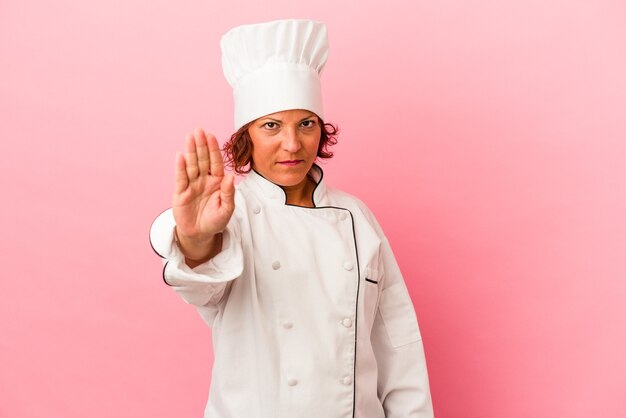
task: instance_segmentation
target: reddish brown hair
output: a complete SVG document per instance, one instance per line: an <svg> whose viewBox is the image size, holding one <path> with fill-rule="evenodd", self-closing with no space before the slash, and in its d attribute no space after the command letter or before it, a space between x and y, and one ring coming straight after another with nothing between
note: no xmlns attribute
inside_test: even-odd
<svg viewBox="0 0 626 418"><path fill-rule="evenodd" d="M239 174L245 174L251 171L252 154L253 146L248 130L249 126L255 121L251 121L236 131L224 145L223 150L225 154L225 165ZM320 141L317 154L318 158L322 158L327 159L332 158L333 154L328 148L337 143L337 135L339 131L337 126L330 123L325 123L319 118L318 118L321 129Z"/></svg>

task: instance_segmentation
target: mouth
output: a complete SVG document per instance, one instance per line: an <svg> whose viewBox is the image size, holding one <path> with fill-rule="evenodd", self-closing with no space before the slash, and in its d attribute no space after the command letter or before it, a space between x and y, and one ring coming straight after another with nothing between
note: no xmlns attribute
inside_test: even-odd
<svg viewBox="0 0 626 418"><path fill-rule="evenodd" d="M286 160L282 161L279 161L276 163L282 165L287 166L295 166L304 162L304 160Z"/></svg>

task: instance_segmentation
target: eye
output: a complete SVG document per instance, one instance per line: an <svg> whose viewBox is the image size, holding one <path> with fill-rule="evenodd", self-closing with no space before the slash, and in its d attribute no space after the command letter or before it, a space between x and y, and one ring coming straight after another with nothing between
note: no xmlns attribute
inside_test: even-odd
<svg viewBox="0 0 626 418"><path fill-rule="evenodd" d="M306 121L302 121L301 124L304 128L311 128L315 126L316 122L315 120L304 120Z"/></svg>
<svg viewBox="0 0 626 418"><path fill-rule="evenodd" d="M267 122L263 124L262 127L272 130L277 128L278 126L279 125L275 122Z"/></svg>

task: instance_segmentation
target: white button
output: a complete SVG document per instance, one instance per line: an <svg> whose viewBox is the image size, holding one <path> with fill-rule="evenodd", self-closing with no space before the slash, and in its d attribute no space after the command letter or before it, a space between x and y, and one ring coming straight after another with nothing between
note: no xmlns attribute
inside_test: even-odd
<svg viewBox="0 0 626 418"><path fill-rule="evenodd" d="M261 208L259 206L255 206L253 209L254 214L259 214L261 212Z"/></svg>
<svg viewBox="0 0 626 418"><path fill-rule="evenodd" d="M343 319L342 323L344 327L349 328L352 326L352 320L350 318L347 318Z"/></svg>
<svg viewBox="0 0 626 418"><path fill-rule="evenodd" d="M339 216L339 219L343 221L344 220L347 218L347 214L345 212L341 212Z"/></svg>
<svg viewBox="0 0 626 418"><path fill-rule="evenodd" d="M347 376L342 379L342 383L345 385L350 385L352 382L352 377L348 376Z"/></svg>
<svg viewBox="0 0 626 418"><path fill-rule="evenodd" d="M293 325L292 323L287 321L283 323L283 327L286 329L290 329L294 326Z"/></svg>
<svg viewBox="0 0 626 418"><path fill-rule="evenodd" d="M279 261L275 261L272 263L272 267L274 270L278 270L281 266L280 262Z"/></svg>
<svg viewBox="0 0 626 418"><path fill-rule="evenodd" d="M351 271L354 267L353 263L351 262L345 262L343 265L344 269L348 271Z"/></svg>
<svg viewBox="0 0 626 418"><path fill-rule="evenodd" d="M297 380L292 378L287 381L287 383L289 386L293 386L297 385L298 381Z"/></svg>

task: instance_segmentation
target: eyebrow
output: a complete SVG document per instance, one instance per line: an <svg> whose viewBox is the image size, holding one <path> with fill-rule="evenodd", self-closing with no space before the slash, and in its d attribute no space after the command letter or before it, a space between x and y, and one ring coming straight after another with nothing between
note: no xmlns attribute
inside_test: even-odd
<svg viewBox="0 0 626 418"><path fill-rule="evenodd" d="M269 117L263 117L259 119L261 120L259 121L264 121L269 120L275 122L282 123L282 120ZM301 119L299 122L302 122L306 120L316 116L314 113L312 113L306 117Z"/></svg>

